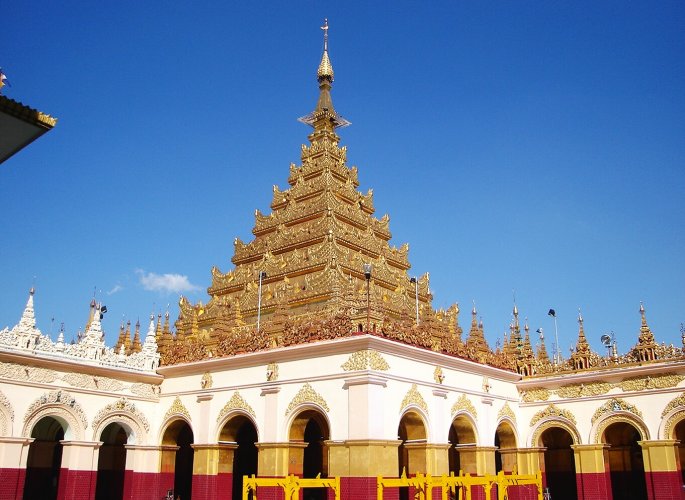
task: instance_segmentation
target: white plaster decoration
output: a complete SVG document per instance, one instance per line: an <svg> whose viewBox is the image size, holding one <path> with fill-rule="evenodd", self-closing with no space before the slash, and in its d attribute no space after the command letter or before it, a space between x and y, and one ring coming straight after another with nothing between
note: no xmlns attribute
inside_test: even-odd
<svg viewBox="0 0 685 500"><path fill-rule="evenodd" d="M31 289L27 303L19 323L11 329L6 328L0 331L0 350L37 354L45 357L79 361L93 364L145 371L154 371L159 365L160 357L154 335L154 327L152 327L152 336L148 333L141 351L127 356L104 345L104 334L100 320L101 308L100 304L94 304L93 316L88 328L79 341L73 344L64 344L64 333L60 332L57 342L53 342L49 336L43 335L36 325L34 310L34 290Z"/></svg>
<svg viewBox="0 0 685 500"><path fill-rule="evenodd" d="M39 420L48 416L55 418L65 427L65 439L74 440L83 440L84 431L88 425L84 412L80 404L68 392L61 390L46 393L32 403L27 410L24 417L24 427L22 435L26 437L30 437L32 429Z"/></svg>
<svg viewBox="0 0 685 500"><path fill-rule="evenodd" d="M11 430L14 419L14 412L12 406L10 402L4 394L0 390L0 435L4 435L3 436L11 434Z"/></svg>
<svg viewBox="0 0 685 500"><path fill-rule="evenodd" d="M144 429L145 433L149 432L150 427L147 419L143 413L137 408L135 404L125 398L121 398L113 403L109 404L100 410L95 417L92 423L94 431L93 440L98 441L101 433L107 425L113 422L127 424L122 426L127 429L129 436L129 444L131 444L131 432L135 441L139 444L142 442L145 435L141 430Z"/></svg>
<svg viewBox="0 0 685 500"><path fill-rule="evenodd" d="M159 385L155 385L142 383L135 383L130 386L130 391L134 394L139 396L153 398L158 396L160 391Z"/></svg>

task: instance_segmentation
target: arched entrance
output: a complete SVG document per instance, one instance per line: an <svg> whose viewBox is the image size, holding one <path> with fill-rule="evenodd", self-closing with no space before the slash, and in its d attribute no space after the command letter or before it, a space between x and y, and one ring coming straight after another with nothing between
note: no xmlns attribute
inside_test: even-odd
<svg viewBox="0 0 685 500"><path fill-rule="evenodd" d="M503 470L506 474L512 472L516 466L516 451L517 445L515 432L511 424L506 420L502 420L499 424L496 430L494 444L496 448L495 457L495 464L496 474Z"/></svg>
<svg viewBox="0 0 685 500"><path fill-rule="evenodd" d="M258 473L258 451L255 444L258 440L257 431L252 421L247 417L243 415L237 415L229 420L222 429L220 436L220 442L235 443L237 446L233 452L232 467L232 494L231 498L234 500L242 500L243 475L250 475Z"/></svg>
<svg viewBox="0 0 685 500"><path fill-rule="evenodd" d="M420 414L414 411L408 411L401 418L398 429L398 439L402 442L398 448L398 476L404 472L408 476L415 474L417 472L425 472L425 450L411 446L417 444L426 444L427 435L426 428L423 419ZM399 495L400 500L405 500L409 498L409 492L407 487L400 488Z"/></svg>
<svg viewBox="0 0 685 500"><path fill-rule="evenodd" d="M603 442L609 445L608 455L613 498L625 500L647 498L646 484L642 450L638 443L642 438L639 430L628 422L616 422L608 426L603 432Z"/></svg>
<svg viewBox="0 0 685 500"><path fill-rule="evenodd" d="M577 500L575 459L571 446L574 442L573 437L567 430L560 427L550 427L541 433L539 445L545 448L544 457L546 483L554 500Z"/></svg>
<svg viewBox="0 0 685 500"><path fill-rule="evenodd" d="M301 443L305 446L302 450L302 462L296 459L299 452L294 446L290 450L291 457L290 462L291 472L300 475L304 478L315 478L319 473L322 478L328 477L328 461L327 452L324 442L330 438L329 426L324 416L318 410L306 410L298 414L291 425L289 438L291 443ZM312 488L303 490L303 500L322 500L326 498L326 489ZM298 462L301 463L301 470L299 470Z"/></svg>
<svg viewBox="0 0 685 500"><path fill-rule="evenodd" d="M64 439L65 429L58 420L50 416L46 416L38 421L31 432L31 437L35 439L29 446L26 475L24 489L24 500L51 500L57 497L59 479L62 456L62 445L60 441Z"/></svg>
<svg viewBox="0 0 685 500"><path fill-rule="evenodd" d="M458 476L460 470L466 473L477 474L475 451L469 451L469 448L474 448L476 444L476 435L474 427L471 420L465 415L461 414L453 420L449 431L448 438L450 445L448 454L449 470Z"/></svg>
<svg viewBox="0 0 685 500"><path fill-rule="evenodd" d="M163 445L172 446L177 446L178 448L175 454L174 467L174 498L180 498L180 500L187 500L191 498L193 469L193 463L194 451L191 445L193 444L193 434L192 430L187 422L183 420L175 420L166 428L162 441Z"/></svg>
<svg viewBox="0 0 685 500"><path fill-rule="evenodd" d="M685 485L685 419L678 422L675 426L673 432L673 439L680 441L677 447L678 455L682 480Z"/></svg>
<svg viewBox="0 0 685 500"><path fill-rule="evenodd" d="M128 433L124 427L118 423L114 422L106 426L101 434L100 439L103 443L99 450L96 489L96 500L121 500L123 497L123 491L126 462L126 450L125 445L128 440Z"/></svg>

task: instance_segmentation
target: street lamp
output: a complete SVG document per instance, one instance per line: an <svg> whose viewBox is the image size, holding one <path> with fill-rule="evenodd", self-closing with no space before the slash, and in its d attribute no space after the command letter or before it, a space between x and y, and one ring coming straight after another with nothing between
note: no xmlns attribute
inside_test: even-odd
<svg viewBox="0 0 685 500"><path fill-rule="evenodd" d="M415 305L416 313L416 324L418 327L419 323L419 309L418 288L418 281L416 277L412 277L411 279L410 277L410 281L415 287L415 301L416 307Z"/></svg>
<svg viewBox="0 0 685 500"><path fill-rule="evenodd" d="M261 331L260 330L261 303L262 293L262 282L267 276L266 272L262 271L259 274L258 300L258 304L257 327L257 332Z"/></svg>
<svg viewBox="0 0 685 500"><path fill-rule="evenodd" d="M370 283L372 267L372 264L366 262L363 266L364 275L366 280L367 286L367 312L366 331L368 334L370 323Z"/></svg>

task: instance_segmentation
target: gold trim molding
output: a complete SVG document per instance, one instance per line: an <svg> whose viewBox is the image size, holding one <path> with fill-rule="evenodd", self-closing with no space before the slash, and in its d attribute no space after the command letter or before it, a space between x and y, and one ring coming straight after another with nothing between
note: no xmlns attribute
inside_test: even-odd
<svg viewBox="0 0 685 500"><path fill-rule="evenodd" d="M330 412L329 406L321 395L313 389L309 383L305 383L303 387L298 392L291 401L286 410L284 415L288 415L298 406L305 403L313 403L323 408L326 412Z"/></svg>

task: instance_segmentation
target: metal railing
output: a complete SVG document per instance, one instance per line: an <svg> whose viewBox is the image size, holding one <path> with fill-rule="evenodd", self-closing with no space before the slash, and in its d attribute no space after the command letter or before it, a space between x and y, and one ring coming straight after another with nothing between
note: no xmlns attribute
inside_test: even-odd
<svg viewBox="0 0 685 500"><path fill-rule="evenodd" d="M280 488L284 494L284 500L299 500L299 494L301 489L308 488L330 488L334 490L335 496L335 500L340 500L340 477L328 478L320 478L320 474L315 478L301 478L294 475L290 475L276 478L249 476L243 476L243 485L242 496L243 500L248 500L251 492L253 493L252 499L257 500L258 488L265 487Z"/></svg>

